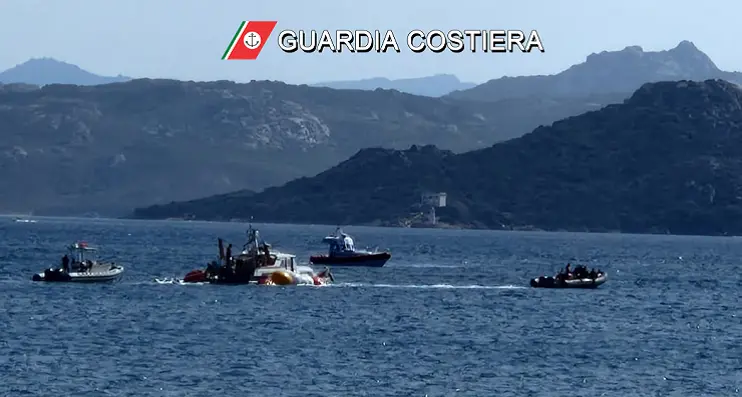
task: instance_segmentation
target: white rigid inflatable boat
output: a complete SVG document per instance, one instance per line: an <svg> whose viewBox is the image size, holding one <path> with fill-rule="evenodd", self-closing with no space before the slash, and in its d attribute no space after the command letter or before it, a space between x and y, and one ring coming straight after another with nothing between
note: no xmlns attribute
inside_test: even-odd
<svg viewBox="0 0 742 397"><path fill-rule="evenodd" d="M65 256L63 260L63 266L60 268L49 268L32 276L32 281L59 282L78 282L82 283L105 282L113 281L120 277L124 271L124 267L111 262L100 262L94 259L87 259L97 250L82 242L72 244L68 248L70 254Z"/></svg>
<svg viewBox="0 0 742 397"><path fill-rule="evenodd" d="M76 271L66 272L62 269L49 268L42 272L33 275L32 280L35 281L60 282L106 282L116 280L123 272L125 267L115 264L94 264L93 267L85 271Z"/></svg>
<svg viewBox="0 0 742 397"><path fill-rule="evenodd" d="M596 288L607 281L607 275L604 273L599 273L596 278L578 278L568 279L542 276L537 278L531 279L530 283L531 287L538 288L576 288L587 289Z"/></svg>

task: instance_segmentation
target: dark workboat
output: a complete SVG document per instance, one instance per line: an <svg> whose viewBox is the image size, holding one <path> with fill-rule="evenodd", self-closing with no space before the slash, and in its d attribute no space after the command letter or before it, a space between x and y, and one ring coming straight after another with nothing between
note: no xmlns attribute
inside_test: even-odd
<svg viewBox="0 0 742 397"><path fill-rule="evenodd" d="M383 252L362 250L355 250L354 243L352 237L342 232L341 228L337 228L335 233L323 238L322 242L329 245L328 255L315 255L310 257L310 263L319 265L367 267L383 267L391 257L391 253L384 251Z"/></svg>

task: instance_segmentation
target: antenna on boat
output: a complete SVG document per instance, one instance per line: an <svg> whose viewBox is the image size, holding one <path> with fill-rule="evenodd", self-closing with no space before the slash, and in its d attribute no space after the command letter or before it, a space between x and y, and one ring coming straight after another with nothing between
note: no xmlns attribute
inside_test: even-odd
<svg viewBox="0 0 742 397"><path fill-rule="evenodd" d="M258 250L260 245L259 240L260 239L258 230L254 229L252 225L253 216L251 216L250 221L247 232L248 236L247 242L243 245L243 250L247 250L250 245L254 242L255 249Z"/></svg>

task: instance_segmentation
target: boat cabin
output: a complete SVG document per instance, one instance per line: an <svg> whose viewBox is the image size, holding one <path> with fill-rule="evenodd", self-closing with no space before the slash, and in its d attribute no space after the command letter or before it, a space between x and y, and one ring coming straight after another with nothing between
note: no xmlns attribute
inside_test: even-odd
<svg viewBox="0 0 742 397"><path fill-rule="evenodd" d="M295 256L293 255L278 252L274 252L270 254L273 264L269 266L264 266L256 268L254 272L254 276L258 277L272 273L284 269L293 273L297 272L299 267L296 262Z"/></svg>
<svg viewBox="0 0 742 397"><path fill-rule="evenodd" d="M322 242L328 245L328 251L330 255L343 251L345 247L342 237L338 236L328 236L323 238Z"/></svg>
<svg viewBox="0 0 742 397"><path fill-rule="evenodd" d="M274 266L289 270L293 272L295 271L295 267L296 265L295 260L295 256L293 255L278 252L271 254L272 259L275 259Z"/></svg>
<svg viewBox="0 0 742 397"><path fill-rule="evenodd" d="M339 228L337 228L334 234L326 236L322 240L323 243L328 244L328 254L332 256L338 253L345 252L351 252L355 251L353 244L352 237L346 234ZM346 237L348 238L348 242L346 244Z"/></svg>
<svg viewBox="0 0 742 397"><path fill-rule="evenodd" d="M78 242L70 245L68 248L70 259L71 264L86 263L90 264L96 262L96 249L87 245L87 243L83 242Z"/></svg>
<svg viewBox="0 0 742 397"><path fill-rule="evenodd" d="M282 268L290 270L294 270L296 263L294 255L287 254L278 252L270 252L269 255L269 265L261 264L259 268ZM247 252L243 252L242 254L235 258L235 260L239 260L250 261L255 258L252 253Z"/></svg>

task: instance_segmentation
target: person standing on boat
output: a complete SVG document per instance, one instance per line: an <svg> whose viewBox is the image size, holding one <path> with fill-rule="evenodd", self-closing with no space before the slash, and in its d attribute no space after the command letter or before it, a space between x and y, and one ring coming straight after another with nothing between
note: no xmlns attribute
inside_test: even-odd
<svg viewBox="0 0 742 397"><path fill-rule="evenodd" d="M333 256L344 249L344 244L345 243L341 244L340 239L335 239L330 242L329 249L329 256Z"/></svg>
<svg viewBox="0 0 742 397"><path fill-rule="evenodd" d="M69 257L65 254L62 258L62 266L65 273L69 273L70 269L70 261Z"/></svg>
<svg viewBox="0 0 742 397"><path fill-rule="evenodd" d="M342 235L343 239L344 247L346 251L354 251L354 243L352 238L348 235L344 233Z"/></svg>
<svg viewBox="0 0 742 397"><path fill-rule="evenodd" d="M227 245L226 252L226 257L225 259L227 266L231 266L232 262L232 258L231 253L232 249L232 245L231 243Z"/></svg>
<svg viewBox="0 0 742 397"><path fill-rule="evenodd" d="M275 264L275 260L272 259L270 252L271 245L263 241L259 247L259 251L263 254L258 257L256 257L257 261L256 267L267 266L272 266Z"/></svg>

